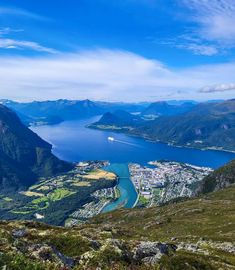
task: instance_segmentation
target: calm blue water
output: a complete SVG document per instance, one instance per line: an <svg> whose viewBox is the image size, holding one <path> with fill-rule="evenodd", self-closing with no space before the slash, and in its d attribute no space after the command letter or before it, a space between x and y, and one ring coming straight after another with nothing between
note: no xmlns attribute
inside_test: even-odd
<svg viewBox="0 0 235 270"><path fill-rule="evenodd" d="M159 160L163 159L189 163L195 165L216 168L235 158L235 153L209 150L205 151L187 148L179 148L160 143L149 142L137 137L131 137L124 134L107 131L102 131L86 128L85 126L98 120L100 117L94 117L85 120L67 121L57 125L33 127L32 130L46 140L53 144L53 153L62 159L69 161L96 160L109 160L112 164L108 169L117 173L120 177L119 186L121 193L120 199L105 207L105 211L112 210L120 206L132 207L136 199L136 193L132 183L129 178L129 174L126 162L136 162L141 164L145 164L149 161L154 160ZM111 142L106 139L110 136L114 137L116 141Z"/></svg>
<svg viewBox="0 0 235 270"><path fill-rule="evenodd" d="M61 158L70 161L93 160L108 160L112 163L118 163L135 162L143 164L151 160L158 160L163 159L189 163L196 165L216 168L235 158L235 153L207 150L209 151L203 151L195 149L185 148L179 148L160 143L154 143L146 141L144 139L128 136L124 134L85 128L86 125L96 121L100 117L95 117L84 120L72 121L63 122L57 125L33 127L32 130L54 145L53 152ZM107 140L108 136L113 137L120 142L111 142Z"/></svg>

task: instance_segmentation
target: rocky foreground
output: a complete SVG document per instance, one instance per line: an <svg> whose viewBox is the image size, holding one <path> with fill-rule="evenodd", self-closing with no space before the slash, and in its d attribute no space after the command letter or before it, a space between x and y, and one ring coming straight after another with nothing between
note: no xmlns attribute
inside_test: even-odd
<svg viewBox="0 0 235 270"><path fill-rule="evenodd" d="M68 229L61 227L56 227L34 222L0 222L0 268L7 269L41 269L117 269L148 269L177 270L198 269L202 270L225 269L235 269L235 185L223 190L203 196L199 198L158 208L122 210L100 215L93 219L89 223Z"/></svg>

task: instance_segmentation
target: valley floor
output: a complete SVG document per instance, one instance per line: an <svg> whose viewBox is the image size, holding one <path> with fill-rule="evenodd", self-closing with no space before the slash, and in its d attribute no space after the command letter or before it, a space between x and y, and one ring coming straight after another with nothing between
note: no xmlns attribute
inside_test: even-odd
<svg viewBox="0 0 235 270"><path fill-rule="evenodd" d="M117 181L119 175L102 169L109 162L97 161L89 161L77 164L74 170L54 177L42 179L37 183L24 191L14 193L0 196L0 218L10 220L15 219L23 220L27 219L34 220L39 220L50 224L59 225L64 225L68 227L82 223L102 212L118 209L124 206L128 208L137 207L150 207L160 205L177 200L194 197L201 180L210 173L212 169L176 162L160 161L151 161L147 166L131 163L128 166L124 164L116 164L115 169L126 168L129 179L121 178ZM133 201L131 205L129 202Z"/></svg>
<svg viewBox="0 0 235 270"><path fill-rule="evenodd" d="M117 176L113 173L102 170L102 167L108 164L108 162L98 161L89 161L77 164L73 170L67 173L48 178L41 178L35 185L31 186L26 190L18 192L13 192L9 194L2 194L0 197L0 218L3 219L39 220L50 224L59 225L67 224L68 225L81 222L97 214L101 211L105 204L116 198L114 186L117 184Z"/></svg>

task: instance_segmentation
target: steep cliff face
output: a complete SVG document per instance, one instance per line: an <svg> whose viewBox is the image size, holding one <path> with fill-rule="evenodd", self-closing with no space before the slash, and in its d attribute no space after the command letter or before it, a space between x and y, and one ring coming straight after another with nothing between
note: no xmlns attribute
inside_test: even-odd
<svg viewBox="0 0 235 270"><path fill-rule="evenodd" d="M227 187L235 183L235 160L234 160L229 163L215 171L203 179L201 187L199 191L199 192L206 193L216 191Z"/></svg>
<svg viewBox="0 0 235 270"><path fill-rule="evenodd" d="M2 105L0 105L0 187L2 191L9 189L17 189L34 183L38 177L44 176L48 176L68 170L72 168L72 165L60 160L51 153L51 145L43 140L37 135L21 123L16 114L9 109Z"/></svg>

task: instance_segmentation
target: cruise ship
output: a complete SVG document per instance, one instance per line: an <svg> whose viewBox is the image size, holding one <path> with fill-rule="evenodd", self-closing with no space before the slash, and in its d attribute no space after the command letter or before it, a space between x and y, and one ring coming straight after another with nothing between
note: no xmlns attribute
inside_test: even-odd
<svg viewBox="0 0 235 270"><path fill-rule="evenodd" d="M108 141L114 141L114 138L112 137L108 137Z"/></svg>

